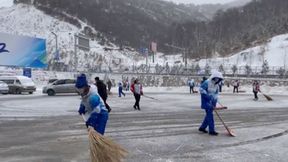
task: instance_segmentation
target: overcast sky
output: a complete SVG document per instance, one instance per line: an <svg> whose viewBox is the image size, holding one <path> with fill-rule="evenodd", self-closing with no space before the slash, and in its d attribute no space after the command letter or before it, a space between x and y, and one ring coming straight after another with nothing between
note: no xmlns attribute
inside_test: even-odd
<svg viewBox="0 0 288 162"><path fill-rule="evenodd" d="M9 7L13 5L13 0L0 0L0 7Z"/></svg>
<svg viewBox="0 0 288 162"><path fill-rule="evenodd" d="M187 4L191 3L196 4L208 4L208 3L212 4L221 3L221 4L231 2L236 0L163 0L165 1L169 1L177 3L183 3Z"/></svg>

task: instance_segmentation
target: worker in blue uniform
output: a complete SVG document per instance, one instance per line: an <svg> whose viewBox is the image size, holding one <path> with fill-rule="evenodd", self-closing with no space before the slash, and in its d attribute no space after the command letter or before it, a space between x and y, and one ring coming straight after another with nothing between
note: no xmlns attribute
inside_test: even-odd
<svg viewBox="0 0 288 162"><path fill-rule="evenodd" d="M203 132L204 133L208 133L208 130L207 132L206 128L209 127L209 133L210 135L214 135L217 136L218 134L215 130L213 114L213 111L216 106L218 98L219 89L219 85L223 79L223 74L217 71L214 71L210 77L210 78L203 82L200 87L199 89L201 96L201 108L205 110L206 114L201 126L200 125L199 131Z"/></svg>

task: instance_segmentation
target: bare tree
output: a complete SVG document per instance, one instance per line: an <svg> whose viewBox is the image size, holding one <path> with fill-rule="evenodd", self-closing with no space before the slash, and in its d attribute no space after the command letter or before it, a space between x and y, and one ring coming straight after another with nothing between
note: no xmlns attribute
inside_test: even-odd
<svg viewBox="0 0 288 162"><path fill-rule="evenodd" d="M238 69L237 65L233 65L232 68L233 75L235 75Z"/></svg>

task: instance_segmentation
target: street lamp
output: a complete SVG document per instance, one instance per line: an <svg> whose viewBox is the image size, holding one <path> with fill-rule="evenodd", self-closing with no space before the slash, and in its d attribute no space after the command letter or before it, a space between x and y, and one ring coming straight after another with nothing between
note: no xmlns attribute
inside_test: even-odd
<svg viewBox="0 0 288 162"><path fill-rule="evenodd" d="M59 55L58 54L58 35L56 33L52 32L51 33L55 36L56 46L56 53L54 53L58 56L56 57L58 60Z"/></svg>

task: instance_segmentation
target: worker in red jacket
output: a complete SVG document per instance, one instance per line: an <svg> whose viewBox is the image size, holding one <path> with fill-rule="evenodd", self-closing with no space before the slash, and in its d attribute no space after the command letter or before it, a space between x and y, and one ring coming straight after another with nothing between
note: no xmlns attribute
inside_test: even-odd
<svg viewBox="0 0 288 162"><path fill-rule="evenodd" d="M140 102L141 95L143 95L142 85L140 83L138 79L135 79L134 83L131 85L130 89L134 95L135 99L135 103L133 107L134 107L135 110L138 110L136 109L140 110L139 102Z"/></svg>

